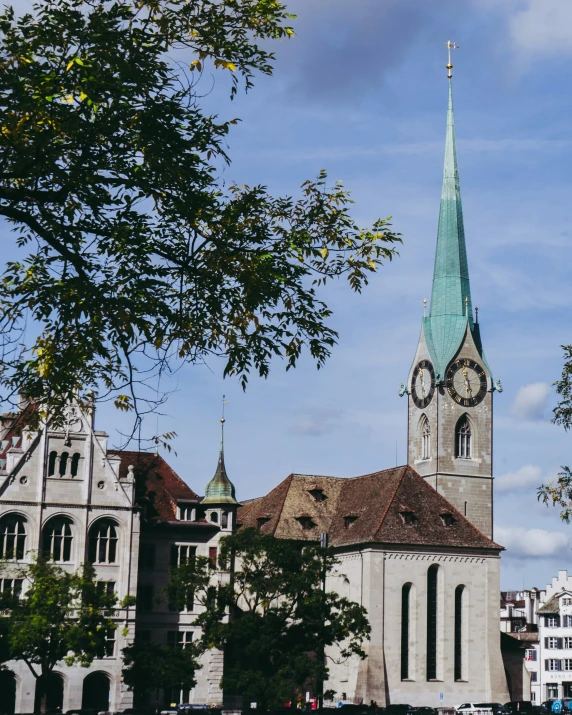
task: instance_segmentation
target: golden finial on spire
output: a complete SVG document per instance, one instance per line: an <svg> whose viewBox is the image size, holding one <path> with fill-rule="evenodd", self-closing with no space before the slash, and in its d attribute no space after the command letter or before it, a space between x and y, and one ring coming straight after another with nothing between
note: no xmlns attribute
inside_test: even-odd
<svg viewBox="0 0 572 715"><path fill-rule="evenodd" d="M448 50L448 62L446 66L448 73L448 78L451 79L452 77L452 73L453 65L451 61L451 51L460 48L455 42L447 41L445 44Z"/></svg>
<svg viewBox="0 0 572 715"><path fill-rule="evenodd" d="M225 406L228 402L225 395L223 393L222 400L222 415L220 420L223 425L225 422L225 415L224 417L225 410Z"/></svg>

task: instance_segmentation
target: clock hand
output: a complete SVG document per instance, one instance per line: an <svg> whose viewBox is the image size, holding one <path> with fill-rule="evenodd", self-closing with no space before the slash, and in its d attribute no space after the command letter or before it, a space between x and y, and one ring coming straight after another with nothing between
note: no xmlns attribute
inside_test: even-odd
<svg viewBox="0 0 572 715"><path fill-rule="evenodd" d="M420 376L421 388L424 398L426 393L425 389L424 374L422 369L420 369L419 376Z"/></svg>
<svg viewBox="0 0 572 715"><path fill-rule="evenodd" d="M465 379L464 380L464 384L468 395L472 397L472 389L468 375L468 373L465 367L462 368L462 373Z"/></svg>

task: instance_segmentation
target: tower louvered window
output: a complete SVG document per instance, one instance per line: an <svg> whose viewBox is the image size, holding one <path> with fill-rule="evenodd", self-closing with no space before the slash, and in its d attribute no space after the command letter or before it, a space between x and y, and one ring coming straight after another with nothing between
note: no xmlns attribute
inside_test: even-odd
<svg viewBox="0 0 572 715"><path fill-rule="evenodd" d="M459 458L470 459L472 456L472 434L471 425L469 419L465 416L458 423L456 431L456 457Z"/></svg>
<svg viewBox="0 0 572 715"><path fill-rule="evenodd" d="M431 433L430 429L429 420L424 416L422 423L421 436L422 434L422 460L430 459L431 455L431 447L430 443L431 439Z"/></svg>

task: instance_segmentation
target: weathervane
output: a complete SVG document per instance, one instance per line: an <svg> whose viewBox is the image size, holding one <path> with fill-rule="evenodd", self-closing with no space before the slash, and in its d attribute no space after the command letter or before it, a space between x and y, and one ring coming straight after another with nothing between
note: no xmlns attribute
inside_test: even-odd
<svg viewBox="0 0 572 715"><path fill-rule="evenodd" d="M453 65L451 61L451 51L460 48L455 42L448 41L445 43L448 50L448 62L446 66L448 73L448 78L451 79L452 77L452 73Z"/></svg>

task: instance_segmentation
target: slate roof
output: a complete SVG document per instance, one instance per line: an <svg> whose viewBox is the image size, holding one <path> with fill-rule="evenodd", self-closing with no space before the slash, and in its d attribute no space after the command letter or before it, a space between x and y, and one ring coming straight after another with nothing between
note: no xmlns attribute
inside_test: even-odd
<svg viewBox="0 0 572 715"><path fill-rule="evenodd" d="M279 538L317 541L321 532L328 532L330 545L337 547L364 543L409 544L501 550L503 547L487 538L408 465L353 478L291 474L266 496L244 504L238 511L238 522L241 528L253 527ZM405 524L402 514L406 512L413 514L413 524ZM324 497L322 501L316 500L311 494L321 488ZM445 525L448 514L455 520L450 526ZM308 517L312 524L307 528Z"/></svg>
<svg viewBox="0 0 572 715"><path fill-rule="evenodd" d="M129 465L133 465L136 484L136 502L147 504L147 517L164 521L177 520L177 500L199 501L199 497L176 473L162 457L148 452L108 450L108 455L121 457L119 473L119 478L124 478L127 474Z"/></svg>
<svg viewBox="0 0 572 715"><path fill-rule="evenodd" d="M559 593L554 595L540 607L537 611L537 613L542 614L555 614L559 613L559 601L560 597L565 596L570 597L571 593L567 591L563 591Z"/></svg>

